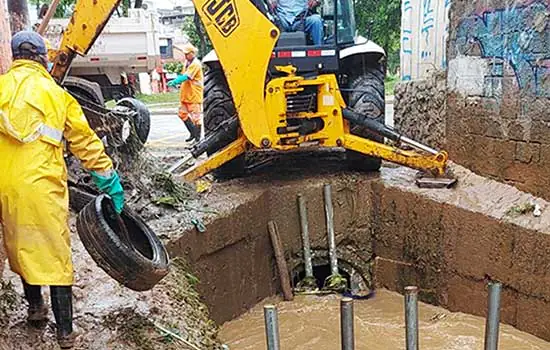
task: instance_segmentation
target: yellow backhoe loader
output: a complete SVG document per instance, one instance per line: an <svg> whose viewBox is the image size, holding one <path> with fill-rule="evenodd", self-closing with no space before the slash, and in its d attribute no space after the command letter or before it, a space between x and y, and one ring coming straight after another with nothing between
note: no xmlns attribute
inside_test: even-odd
<svg viewBox="0 0 550 350"><path fill-rule="evenodd" d="M194 180L212 171L227 170L238 173L245 152L260 150L271 150L283 152L329 148L345 149L349 160L359 168L377 169L381 159L418 169L440 178L445 173L448 157L446 151L438 151L408 138L381 123L380 118L383 114L383 106L372 104L367 112L357 106L357 97L369 100L373 93L372 84L363 84L364 91L348 81L374 77L379 84L383 81L377 73L383 72L383 50L375 62L365 62L365 55L355 54L370 45L355 36L352 0L323 0L320 16L324 22L324 36L322 45L312 45L304 32L282 33L276 25L276 15L268 4L260 0L193 0L197 13L204 25L215 51L206 59L208 66L205 96L207 106L205 112L206 138L192 148L191 156L197 158L207 152L209 157L180 174L187 180ZM78 1L70 24L64 34L61 46L55 54L53 74L61 83L75 54L85 55L120 2L106 0L102 1ZM222 93L214 94L221 81L229 88ZM171 168L174 172L187 162L186 157ZM454 180L434 181L439 186L449 186ZM221 106L222 110L233 110L233 114L215 113ZM406 144L417 150L403 150L401 144ZM384 138L391 141L392 145L384 144Z"/></svg>

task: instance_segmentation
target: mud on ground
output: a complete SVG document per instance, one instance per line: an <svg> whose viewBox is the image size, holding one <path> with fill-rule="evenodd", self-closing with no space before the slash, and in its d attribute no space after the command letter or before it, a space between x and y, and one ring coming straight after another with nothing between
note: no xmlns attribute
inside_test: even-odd
<svg viewBox="0 0 550 350"><path fill-rule="evenodd" d="M190 273L185 261L173 258L170 274L149 292L135 292L120 285L96 265L80 241L75 227L76 213L72 212L70 220L73 260L75 275L73 290L74 325L80 336L74 349L220 349L217 339L217 326L210 320L208 311L194 287L199 280ZM190 227L193 219L201 221L209 215L217 213L206 205L210 193L196 194L193 186L181 183L169 176L162 170L170 164L148 153L144 153L133 163L117 163L125 187L127 204L149 222L158 236L166 242L172 236ZM27 306L19 278L6 266L3 273L0 291L0 349L57 349L54 318L50 310L48 324L41 329L33 329L26 324L26 312ZM48 288L42 288L46 303L50 305ZM89 180L84 179L80 184L89 185ZM81 171L75 170L76 176L84 175Z"/></svg>

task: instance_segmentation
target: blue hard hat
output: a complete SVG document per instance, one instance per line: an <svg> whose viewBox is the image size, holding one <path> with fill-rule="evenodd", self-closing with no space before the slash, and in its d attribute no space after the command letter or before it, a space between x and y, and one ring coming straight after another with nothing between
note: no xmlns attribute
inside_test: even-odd
<svg viewBox="0 0 550 350"><path fill-rule="evenodd" d="M11 46L13 57L26 52L30 52L34 54L45 55L47 54L47 50L45 42L41 35L35 32L31 31L22 31L15 34L12 38L11 42Z"/></svg>

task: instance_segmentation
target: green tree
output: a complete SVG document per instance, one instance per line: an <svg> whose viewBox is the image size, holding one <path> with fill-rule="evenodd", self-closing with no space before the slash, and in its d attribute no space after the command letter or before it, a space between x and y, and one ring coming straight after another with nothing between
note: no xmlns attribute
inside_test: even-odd
<svg viewBox="0 0 550 350"><path fill-rule="evenodd" d="M357 23L360 34L365 35L370 29L370 39L384 48L388 56L388 68L392 73L399 65L401 18L401 0L355 0L355 6Z"/></svg>
<svg viewBox="0 0 550 350"><path fill-rule="evenodd" d="M196 13L194 17L186 17L183 22L182 29L183 33L187 35L191 44L198 48L199 52L199 56L202 57L212 50L212 45L210 41L202 23Z"/></svg>
<svg viewBox="0 0 550 350"><path fill-rule="evenodd" d="M75 0L61 0L54 14L55 19L56 18L60 18L64 17L66 13L70 10L71 6L77 1ZM53 1L51 0L30 0L31 5L35 5L37 10L44 4L49 4Z"/></svg>
<svg viewBox="0 0 550 350"><path fill-rule="evenodd" d="M55 18L61 18L66 16L71 15L71 6L75 4L77 0L61 0L58 6L54 15ZM134 0L133 2L130 0L122 0L120 7L122 14L117 7L117 12L119 15L126 16L128 15L128 9L132 7L137 8L142 7L143 1L141 0ZM43 4L50 4L53 0L29 0L30 4L35 6L38 11Z"/></svg>

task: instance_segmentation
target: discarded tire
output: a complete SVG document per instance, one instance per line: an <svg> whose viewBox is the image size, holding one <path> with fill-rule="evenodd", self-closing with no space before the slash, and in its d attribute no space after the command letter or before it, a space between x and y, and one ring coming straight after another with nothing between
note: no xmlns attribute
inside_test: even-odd
<svg viewBox="0 0 550 350"><path fill-rule="evenodd" d="M77 229L81 240L88 252L96 263L110 276L125 286L136 291L142 291L149 290L168 274L169 268L169 257L162 243L154 233L139 216L126 207L120 216L123 222L118 222L111 200L105 195L100 195L93 201L87 204L77 217Z"/></svg>
<svg viewBox="0 0 550 350"><path fill-rule="evenodd" d="M69 186L69 205L71 209L78 213L88 204L96 198L96 195L95 195L72 186Z"/></svg>

